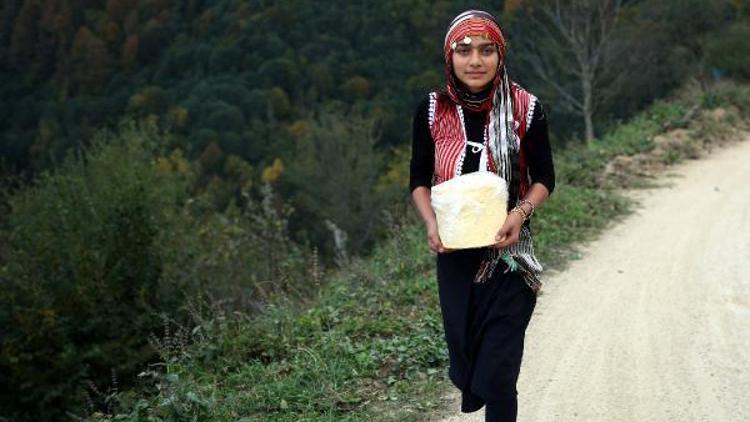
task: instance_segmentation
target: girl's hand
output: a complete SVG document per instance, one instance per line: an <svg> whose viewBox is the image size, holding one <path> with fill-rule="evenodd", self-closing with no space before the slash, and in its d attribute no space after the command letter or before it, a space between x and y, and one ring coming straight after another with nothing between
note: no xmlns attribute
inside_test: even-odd
<svg viewBox="0 0 750 422"><path fill-rule="evenodd" d="M496 235L495 239L497 242L492 246L499 249L516 243L519 239L521 227L523 223L523 218L516 212L512 212L508 214L503 225Z"/></svg>
<svg viewBox="0 0 750 422"><path fill-rule="evenodd" d="M430 249L434 252L439 253L445 253L453 251L453 249L449 249L444 247L441 241L440 237L438 233L438 228L436 223L427 226L427 235L428 245Z"/></svg>

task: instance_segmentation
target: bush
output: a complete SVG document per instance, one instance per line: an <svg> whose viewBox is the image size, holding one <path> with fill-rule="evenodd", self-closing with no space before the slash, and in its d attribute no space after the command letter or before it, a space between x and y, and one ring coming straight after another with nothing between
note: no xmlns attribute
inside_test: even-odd
<svg viewBox="0 0 750 422"><path fill-rule="evenodd" d="M10 212L3 237L5 242L0 270L0 322L5 329L0 350L0 405L5 409L15 405L24 417L59 417L59 410L84 400L80 388L86 379L96 383L109 379L110 371L126 372L152 357L143 334L157 327L156 311L175 310L182 300L179 293L160 284L162 265L159 244L172 213L186 193L186 178L176 175L157 175L152 164L153 151L159 147L158 134L152 129L138 128L130 125L118 136L99 134L86 157L69 155L58 171L44 173L32 184L9 197Z"/></svg>
<svg viewBox="0 0 750 422"><path fill-rule="evenodd" d="M738 81L746 81L750 80L750 66L747 61L747 58L750 53L750 45L747 41L750 37L750 21L746 20L742 20L733 23L722 30L711 34L708 38L706 48L709 65L713 67L718 71Z"/></svg>
<svg viewBox="0 0 750 422"><path fill-rule="evenodd" d="M266 304L291 299L299 301L308 297L314 289L316 281L309 273L309 268L317 265L314 253L290 240L288 234L288 219L293 210L276 196L268 185L263 185L255 195L244 191L241 206L233 200L224 213L214 213L210 191L200 197L192 198L181 214L179 224L174 224L169 232L165 234L163 252L165 258L162 276L165 282L178 287L188 288L195 292L194 296L206 296L212 301L222 302L224 308L241 311L252 315L262 311Z"/></svg>
<svg viewBox="0 0 750 422"><path fill-rule="evenodd" d="M286 223L292 210L278 198L267 184L256 192L242 191L241 198L232 198L225 213L215 213L210 192L189 199L187 192L196 179L189 164L178 151L165 155L162 145L169 145L169 136L158 133L154 125L128 125L115 134L101 133L83 155L68 157L57 171L42 174L38 179L8 196L7 223L0 230L0 323L6 329L0 335L0 413L19 419L60 419L68 412L83 414L106 406L101 391L112 382L113 373L124 388L133 383L135 373L158 357L149 338L161 328L164 317L176 321L188 321L187 304L208 301L229 311L238 310L252 316L270 302L305 299L318 284L316 256L289 240Z"/></svg>
<svg viewBox="0 0 750 422"><path fill-rule="evenodd" d="M291 200L297 207L300 213L298 221L305 222L305 227L320 244L334 244L333 252L340 257L363 254L371 250L376 240L375 235L382 224L381 210L386 203L386 194L375 189L384 167L383 155L374 147L380 138L377 119L353 110L348 116L337 110L320 114L311 125L310 131L299 139L293 149L283 157L285 163L292 163L291 170L281 174L282 184L288 189Z"/></svg>
<svg viewBox="0 0 750 422"><path fill-rule="evenodd" d="M742 114L747 114L750 110L750 87L742 84L738 84L731 81L723 81L725 82L715 84L710 91L703 96L701 105L705 108L728 107L732 106L737 107Z"/></svg>

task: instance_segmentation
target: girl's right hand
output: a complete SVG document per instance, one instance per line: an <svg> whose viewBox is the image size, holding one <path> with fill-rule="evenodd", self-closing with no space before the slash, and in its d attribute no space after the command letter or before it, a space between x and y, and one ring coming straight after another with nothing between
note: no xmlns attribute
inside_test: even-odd
<svg viewBox="0 0 750 422"><path fill-rule="evenodd" d="M427 226L427 235L428 245L430 249L434 252L439 253L445 253L453 251L453 249L449 249L444 247L441 241L438 231L437 224L432 224Z"/></svg>

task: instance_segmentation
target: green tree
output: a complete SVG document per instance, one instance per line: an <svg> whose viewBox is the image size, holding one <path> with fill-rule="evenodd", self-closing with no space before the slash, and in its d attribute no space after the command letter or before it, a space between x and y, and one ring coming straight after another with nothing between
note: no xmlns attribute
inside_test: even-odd
<svg viewBox="0 0 750 422"><path fill-rule="evenodd" d="M289 169L283 173L283 179L291 189L290 193L298 210L309 218L308 229L315 231L318 238L327 238L329 245L334 244L337 254L343 257L364 252L374 242L374 235L381 221L380 214L384 199L374 190L383 168L383 155L374 148L379 138L376 120L358 113L325 112L316 118L309 132L297 141L292 154L283 159Z"/></svg>
<svg viewBox="0 0 750 422"><path fill-rule="evenodd" d="M269 105L271 116L281 119L291 116L291 105L288 94L280 87L274 87L270 90L269 97Z"/></svg>
<svg viewBox="0 0 750 422"><path fill-rule="evenodd" d="M74 79L78 88L85 93L94 91L100 88L104 83L108 81L111 75L113 62L105 43L100 39L90 30L83 25L77 32L73 40L70 55Z"/></svg>
<svg viewBox="0 0 750 422"><path fill-rule="evenodd" d="M146 337L160 326L159 311L175 315L183 301L183 291L162 282L163 253L160 245L177 208L186 193L186 180L179 175L157 175L152 165L153 151L160 143L154 131L130 127L117 138L101 135L85 159L71 155L58 171L44 174L33 183L8 198L10 208L7 224L0 233L4 245L0 259L0 324L5 327L0 342L0 406L4 415L33 420L62 418L66 409L73 410L85 403L84 380L90 380L101 386L107 385L113 370L126 377L154 356Z"/></svg>
<svg viewBox="0 0 750 422"><path fill-rule="evenodd" d="M13 27L10 50L17 67L21 68L27 65L34 57L34 53L36 45L38 20L40 13L39 7L37 2L33 0L24 0L23 4L18 15L15 20Z"/></svg>

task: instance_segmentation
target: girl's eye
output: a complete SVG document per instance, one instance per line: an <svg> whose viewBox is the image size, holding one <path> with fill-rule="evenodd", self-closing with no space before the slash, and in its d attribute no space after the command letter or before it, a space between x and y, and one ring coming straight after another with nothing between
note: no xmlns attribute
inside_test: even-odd
<svg viewBox="0 0 750 422"><path fill-rule="evenodd" d="M495 51L495 49L491 47L490 47L482 49L482 54L484 55L488 55L486 56L492 55Z"/></svg>
<svg viewBox="0 0 750 422"><path fill-rule="evenodd" d="M469 53L470 51L470 49L466 48L459 48L456 50L458 54L463 55L465 55Z"/></svg>

